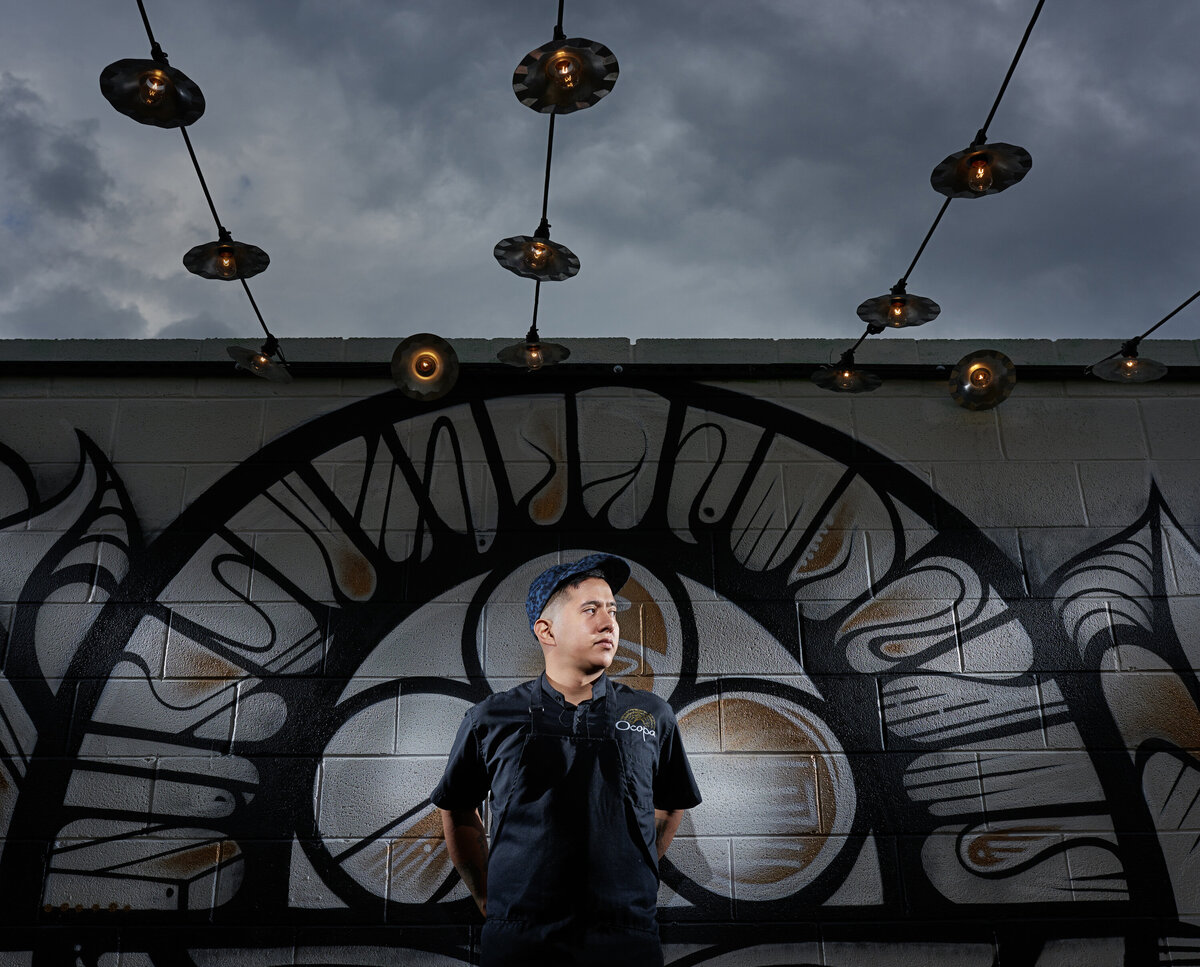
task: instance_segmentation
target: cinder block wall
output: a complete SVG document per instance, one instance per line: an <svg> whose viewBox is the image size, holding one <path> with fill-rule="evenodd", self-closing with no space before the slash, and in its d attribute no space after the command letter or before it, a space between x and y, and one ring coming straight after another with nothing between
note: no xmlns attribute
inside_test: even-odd
<svg viewBox="0 0 1200 967"><path fill-rule="evenodd" d="M482 697L535 675L540 663L521 606L529 578L557 558L601 549L628 557L635 575L622 597L622 646L613 672L673 704L706 802L690 813L664 864L660 908L669 965L1108 965L1200 963L1200 458L1200 383L1176 380L1125 387L1084 379L1023 380L1002 407L971 413L952 404L942 378L890 381L874 394L839 397L794 379L693 380L685 368L648 377L638 363L823 362L845 347L834 343L593 340L573 345L575 360L623 367L502 374L466 369L455 391L433 404L406 400L385 380L342 374L275 385L236 374L196 375L171 364L221 358L217 343L0 343L3 358L28 364L0 384L0 965L471 964L479 922L449 863L428 798L463 710ZM859 361L950 365L977 344L873 340ZM1094 362L1114 346L1034 341L996 344L1022 366ZM393 343L312 339L288 346L293 360L387 360ZM1176 367L1200 365L1196 342L1145 344L1143 352ZM496 345L456 343L465 362L490 360ZM102 363L145 362L145 375L104 375Z"/></svg>

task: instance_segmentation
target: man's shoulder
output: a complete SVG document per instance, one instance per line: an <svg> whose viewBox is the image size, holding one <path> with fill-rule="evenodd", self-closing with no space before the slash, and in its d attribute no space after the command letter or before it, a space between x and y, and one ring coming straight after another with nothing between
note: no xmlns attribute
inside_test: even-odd
<svg viewBox="0 0 1200 967"><path fill-rule="evenodd" d="M513 686L505 691L493 693L475 704L467 713L476 723L485 724L491 720L504 717L515 712L528 716L530 698L537 683L536 679Z"/></svg>

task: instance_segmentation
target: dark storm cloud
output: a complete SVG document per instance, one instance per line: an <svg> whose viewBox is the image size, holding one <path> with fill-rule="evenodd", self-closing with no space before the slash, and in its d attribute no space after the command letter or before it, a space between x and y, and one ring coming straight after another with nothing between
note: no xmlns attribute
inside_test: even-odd
<svg viewBox="0 0 1200 967"><path fill-rule="evenodd" d="M0 153L7 197L4 208L6 224L17 228L30 223L31 212L43 212L67 219L81 219L93 210L106 207L114 182L104 169L97 152L94 121L65 125L49 119L46 105L23 80L6 73L0 76Z"/></svg>
<svg viewBox="0 0 1200 967"><path fill-rule="evenodd" d="M936 162L969 143L989 109L1036 0L664 0L651 4L568 1L565 31L607 43L621 60L621 79L604 103L558 120L549 210L554 235L583 259L579 278L543 289L543 332L570 335L858 335L857 303L885 291L905 270L942 200L927 182ZM256 297L280 335L396 334L431 328L450 336L520 334L528 324L532 286L496 268L490 252L498 238L532 232L539 216L547 121L513 98L510 76L523 54L551 37L554 1L419 0L333 4L316 0L215 1L203 21L179 0L160 0L149 13L174 63L203 85L210 108L192 132L222 216L236 234L270 251L272 267L255 285ZM943 314L917 336L1132 335L1179 303L1197 284L1188 160L1196 154L1193 39L1200 30L1200 7L1188 0L1139 5L1054 0L1046 6L989 134L1029 148L1035 163L1029 178L1002 196L953 203L910 280L910 290L941 302ZM30 241L19 272L0 266L0 314L17 312L64 283L104 293L108 306L137 305L151 332L214 334L256 325L236 292L183 274L178 257L214 229L177 138L118 117L95 93L95 76L108 60L137 53L140 25L132 4L125 19L60 0L18 10L19 26L46 49L63 44L57 72L0 36L0 55L23 80L3 102L0 174L6 185L2 231ZM1189 336L1195 327L1181 314L1169 334Z"/></svg>
<svg viewBox="0 0 1200 967"><path fill-rule="evenodd" d="M136 306L115 304L105 293L68 284L39 294L28 302L12 308L5 316L5 336L23 338L54 338L68 335L85 338L139 338L148 335L146 321Z"/></svg>

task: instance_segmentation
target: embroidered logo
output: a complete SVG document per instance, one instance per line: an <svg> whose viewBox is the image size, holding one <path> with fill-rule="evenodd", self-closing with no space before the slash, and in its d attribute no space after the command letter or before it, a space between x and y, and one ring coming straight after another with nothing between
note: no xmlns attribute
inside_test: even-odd
<svg viewBox="0 0 1200 967"><path fill-rule="evenodd" d="M652 715L641 709L634 708L627 711L623 714L616 724L616 730L640 733L643 741L648 737L656 738L656 722Z"/></svg>

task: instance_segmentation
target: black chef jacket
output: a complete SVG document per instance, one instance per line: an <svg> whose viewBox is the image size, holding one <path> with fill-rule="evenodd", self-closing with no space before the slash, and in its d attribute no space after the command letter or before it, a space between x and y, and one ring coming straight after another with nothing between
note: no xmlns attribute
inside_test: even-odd
<svg viewBox="0 0 1200 967"><path fill-rule="evenodd" d="M543 676L488 698L468 710L457 733L443 777L431 795L433 804L446 810L476 808L491 790L493 795L492 836L488 874L488 923L484 937L506 930L524 943L553 938L580 938L590 930L657 936L655 920L658 880L653 809L689 809L701 801L670 706L657 696L602 677L594 682L592 698L576 707L566 702Z"/></svg>

